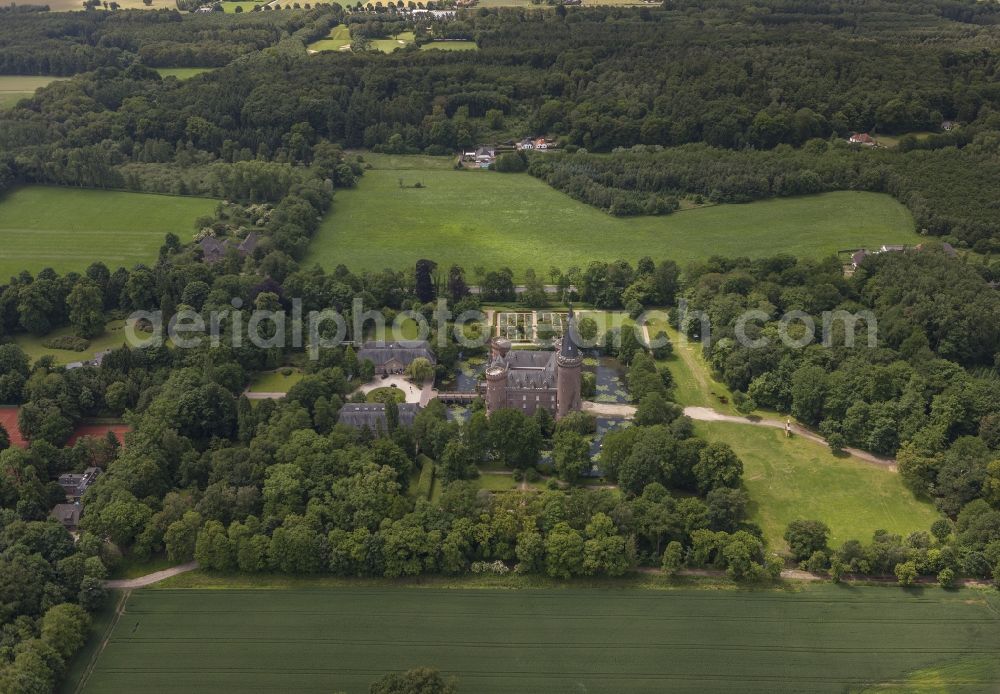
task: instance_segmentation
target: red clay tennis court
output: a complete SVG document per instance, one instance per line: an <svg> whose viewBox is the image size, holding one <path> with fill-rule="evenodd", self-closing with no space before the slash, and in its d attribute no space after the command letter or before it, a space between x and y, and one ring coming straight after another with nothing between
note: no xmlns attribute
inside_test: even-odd
<svg viewBox="0 0 1000 694"><path fill-rule="evenodd" d="M6 430L10 438L12 445L22 448L27 448L27 442L22 436L18 426L18 416L19 408L15 406L0 406L0 423Z"/></svg>
<svg viewBox="0 0 1000 694"><path fill-rule="evenodd" d="M109 430L114 432L120 444L124 444L124 434L132 430L128 424L120 423L117 424L82 424L78 426L70 437L67 443L68 448L74 446L79 439L86 436L104 438Z"/></svg>

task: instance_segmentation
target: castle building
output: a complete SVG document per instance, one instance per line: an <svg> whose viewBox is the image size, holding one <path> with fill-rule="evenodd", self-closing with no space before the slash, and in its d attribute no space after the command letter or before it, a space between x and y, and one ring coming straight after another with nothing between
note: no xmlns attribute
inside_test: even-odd
<svg viewBox="0 0 1000 694"><path fill-rule="evenodd" d="M556 351L526 350L512 350L510 340L503 338L494 338L491 343L491 356L485 372L485 396L487 413L506 408L520 410L530 416L543 407L558 419L571 412L580 410L582 406L581 387L583 356L571 336L575 330L574 315L570 308L565 335L558 343Z"/></svg>

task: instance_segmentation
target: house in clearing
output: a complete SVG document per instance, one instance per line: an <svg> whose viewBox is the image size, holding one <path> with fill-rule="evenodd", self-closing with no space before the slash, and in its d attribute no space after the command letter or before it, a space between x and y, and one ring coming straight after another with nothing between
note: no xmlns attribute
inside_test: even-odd
<svg viewBox="0 0 1000 694"><path fill-rule="evenodd" d="M50 517L58 521L70 532L74 532L79 529L79 524L82 508L79 503L68 503L64 504L58 504L54 506L50 513Z"/></svg>
<svg viewBox="0 0 1000 694"><path fill-rule="evenodd" d="M376 435L382 435L388 431L388 421L385 403L347 403L341 409L338 416L338 424L342 424L358 430L367 429ZM401 403L397 405L399 426L406 427L412 426L414 419L421 407L416 403Z"/></svg>
<svg viewBox="0 0 1000 694"><path fill-rule="evenodd" d="M534 149L534 139L526 137L518 143L517 142L516 149L523 151L529 151Z"/></svg>
<svg viewBox="0 0 1000 694"><path fill-rule="evenodd" d="M358 350L357 357L359 362L370 361L374 364L376 374L384 375L402 373L416 358L426 358L432 365L436 365L436 356L426 340L413 341L387 342L372 341L367 342Z"/></svg>
<svg viewBox="0 0 1000 694"><path fill-rule="evenodd" d="M867 133L853 133L848 139L848 143L871 147L877 146L877 141Z"/></svg>
<svg viewBox="0 0 1000 694"><path fill-rule="evenodd" d="M58 483L63 489L69 502L78 502L88 488L94 483L101 472L100 468L94 467L89 467L82 473L67 473L59 476Z"/></svg>
<svg viewBox="0 0 1000 694"><path fill-rule="evenodd" d="M496 155L496 150L492 147L481 146L475 150L475 162L481 166L487 166L495 161Z"/></svg>
<svg viewBox="0 0 1000 694"><path fill-rule="evenodd" d="M255 232L250 232L243 240L237 243L232 239L219 239L208 235L199 242L202 252L202 261L207 264L213 264L222 260L230 248L234 248L242 258L252 254L259 244L260 236Z"/></svg>

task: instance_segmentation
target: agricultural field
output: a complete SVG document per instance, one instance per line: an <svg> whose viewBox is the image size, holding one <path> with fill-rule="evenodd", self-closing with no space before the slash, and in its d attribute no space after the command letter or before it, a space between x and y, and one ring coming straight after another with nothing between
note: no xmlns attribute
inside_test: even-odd
<svg viewBox="0 0 1000 694"><path fill-rule="evenodd" d="M120 266L131 267L138 263L153 263L166 233L175 232L184 243L189 240L196 218L213 213L217 203L214 199L42 186L24 186L11 191L0 199L0 277L7 278L25 270L36 272L48 267L60 272L83 271L92 262L103 261L112 271Z"/></svg>
<svg viewBox="0 0 1000 694"><path fill-rule="evenodd" d="M322 588L322 578L312 589L232 590L148 589L131 593L103 651L79 689L84 694L107 694L130 691L165 694L193 691L233 691L361 694L383 673L426 665L458 679L460 691L478 693L559 692L837 692L904 682L931 667L939 673L960 672L971 691L996 691L997 667L984 667L1000 641L999 601L995 594L929 590L913 592L873 587L807 586L795 591L603 590L577 588L509 590L412 588L379 586ZM180 578L197 581L197 574Z"/></svg>
<svg viewBox="0 0 1000 694"><path fill-rule="evenodd" d="M788 523L797 519L818 519L830 526L830 545L836 548L850 538L869 543L875 529L882 529L905 536L917 530L928 531L932 523L940 517L931 503L917 499L903 483L897 472L847 455L837 457L825 446L800 437L786 439L782 430L737 423L696 421L695 432L709 441L720 441L729 444L744 463L744 484L751 497L750 521L760 525L771 547L777 550L785 547L783 535Z"/></svg>
<svg viewBox="0 0 1000 694"><path fill-rule="evenodd" d="M184 67L180 68L155 68L162 78L173 77L179 80L184 80L214 69L207 67Z"/></svg>
<svg viewBox="0 0 1000 694"><path fill-rule="evenodd" d="M46 86L55 81L69 78L63 77L35 76L17 76L5 75L0 77L0 110L12 107L21 100L32 96L38 88Z"/></svg>
<svg viewBox="0 0 1000 694"><path fill-rule="evenodd" d="M468 270L479 265L490 269L508 266L519 276L529 267L543 272L553 265L564 269L574 265L584 267L594 258L638 260L642 256L673 259L682 264L712 255L759 256L783 252L801 256L821 257L845 248L919 242L909 211L887 195L848 191L735 205L720 205L655 217L616 218L568 197L526 174L502 174L486 171L455 171L450 158L364 155L375 168L366 172L356 188L338 192L337 201L311 245L306 263L318 262L329 269L342 262L356 271L411 267L417 258L430 258L445 268L455 262Z"/></svg>
<svg viewBox="0 0 1000 694"><path fill-rule="evenodd" d="M346 50L350 50L351 37L348 27L342 24L333 27L327 37L318 41L308 44L307 49L311 52L316 52Z"/></svg>
<svg viewBox="0 0 1000 694"><path fill-rule="evenodd" d="M154 0L150 5L146 5L142 0L116 0L121 9L144 9L161 10L165 9L176 10L176 4L171 0ZM37 3L47 5L52 12L69 11L83 11L83 0L47 0L43 3ZM94 11L106 11L108 8L99 5Z"/></svg>

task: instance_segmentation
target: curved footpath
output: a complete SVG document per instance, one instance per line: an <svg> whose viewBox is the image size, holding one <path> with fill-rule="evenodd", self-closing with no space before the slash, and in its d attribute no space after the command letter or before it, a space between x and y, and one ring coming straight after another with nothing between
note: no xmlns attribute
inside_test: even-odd
<svg viewBox="0 0 1000 694"><path fill-rule="evenodd" d="M140 588L157 583L172 577L198 568L198 563L193 561L133 579L114 579L104 581L105 587L112 589L129 589Z"/></svg>
<svg viewBox="0 0 1000 694"><path fill-rule="evenodd" d="M712 422L724 422L781 429L785 429L786 422L776 419L763 418L752 415L745 417L721 413L711 408L690 406L684 408L683 413L694 420ZM618 417L631 419L637 410L634 405L602 403L587 401L583 403L583 410L598 416ZM884 467L892 471L896 471L896 463L894 459L881 457L860 449L845 447L844 451L863 461ZM822 445L829 445L823 437L796 423L790 423L790 429L796 435Z"/></svg>

